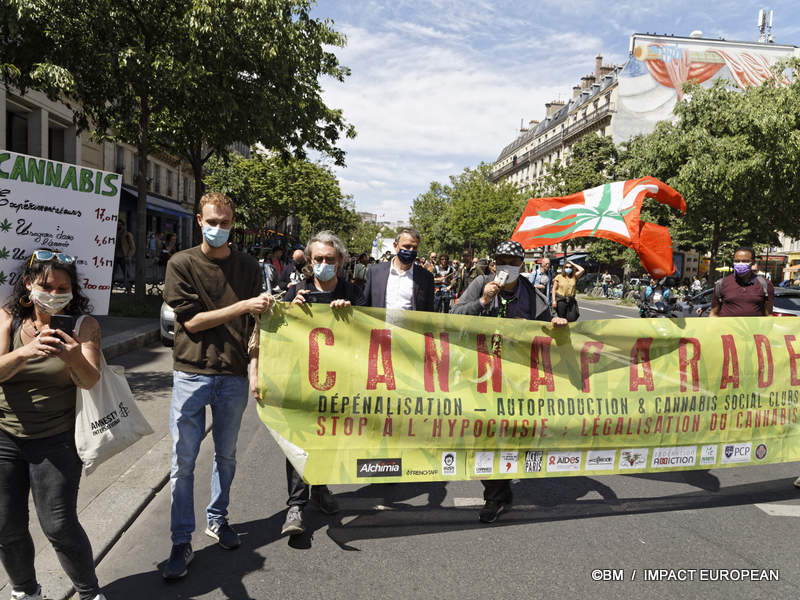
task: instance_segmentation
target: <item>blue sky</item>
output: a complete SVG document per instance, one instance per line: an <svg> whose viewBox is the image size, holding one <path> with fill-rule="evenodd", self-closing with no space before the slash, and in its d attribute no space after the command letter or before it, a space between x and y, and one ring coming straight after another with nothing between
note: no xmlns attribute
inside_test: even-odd
<svg viewBox="0 0 800 600"><path fill-rule="evenodd" d="M330 80L323 81L327 105L340 108L358 131L357 139L344 141L348 166L336 170L344 193L353 195L357 210L379 213L381 220L406 220L414 198L427 190L431 181L448 182L448 177L483 162L492 162L518 132L521 120L543 119L545 101L568 98L580 77L593 71L595 55L602 54L606 63L624 64L631 33L663 33L687 36L695 28L703 31L704 37L757 41L756 19L759 8L773 8L775 42L800 45L800 19L797 0L772 0L770 4L737 0L673 0L669 2L568 0L493 1L485 0L434 0L413 2L401 0L318 0L313 16L333 19L335 29L348 37L347 47L335 51L341 63L351 68L352 74L343 84Z"/></svg>

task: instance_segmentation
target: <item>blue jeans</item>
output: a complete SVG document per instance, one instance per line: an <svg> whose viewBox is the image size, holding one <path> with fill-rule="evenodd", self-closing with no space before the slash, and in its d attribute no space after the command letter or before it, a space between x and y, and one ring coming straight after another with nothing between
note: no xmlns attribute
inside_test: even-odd
<svg viewBox="0 0 800 600"><path fill-rule="evenodd" d="M208 523L226 521L230 487L234 478L236 463L236 447L242 416L247 405L249 388L247 377L228 375L202 375L179 371L173 371L173 391L170 412L170 429L173 440L173 448L171 474L171 528L173 544L188 543L195 528L194 507L194 466L205 432L206 405L210 405L212 418L212 433L215 450L214 462L211 479L211 500L206 510Z"/></svg>

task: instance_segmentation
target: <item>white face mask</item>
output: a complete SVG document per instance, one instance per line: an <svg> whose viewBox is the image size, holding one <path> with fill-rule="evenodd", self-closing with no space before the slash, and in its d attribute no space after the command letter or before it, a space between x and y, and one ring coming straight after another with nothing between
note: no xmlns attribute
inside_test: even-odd
<svg viewBox="0 0 800 600"><path fill-rule="evenodd" d="M43 311L48 314L52 315L57 313L67 306L71 301L74 295L70 292L62 294L53 294L33 288L29 291L29 298Z"/></svg>
<svg viewBox="0 0 800 600"><path fill-rule="evenodd" d="M514 283L518 279L521 267L522 266L502 265L496 265L496 273L505 272L509 275L506 281L506 284Z"/></svg>

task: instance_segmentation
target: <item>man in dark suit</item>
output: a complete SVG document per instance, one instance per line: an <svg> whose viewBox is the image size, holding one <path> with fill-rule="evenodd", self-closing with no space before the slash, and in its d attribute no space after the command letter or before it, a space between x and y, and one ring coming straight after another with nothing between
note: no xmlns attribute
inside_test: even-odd
<svg viewBox="0 0 800 600"><path fill-rule="evenodd" d="M358 306L405 310L433 311L434 285L432 274L422 267L414 264L421 235L413 228L402 228L397 234L394 244L395 256L388 262L371 265L367 272L366 282Z"/></svg>

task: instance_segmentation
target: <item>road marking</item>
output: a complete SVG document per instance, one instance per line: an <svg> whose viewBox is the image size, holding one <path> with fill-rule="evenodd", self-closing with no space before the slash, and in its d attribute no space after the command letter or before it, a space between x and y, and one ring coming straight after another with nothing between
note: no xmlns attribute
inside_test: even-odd
<svg viewBox="0 0 800 600"><path fill-rule="evenodd" d="M770 516L800 517L800 505L796 504L766 503L762 503L753 505L758 508Z"/></svg>
<svg viewBox="0 0 800 600"><path fill-rule="evenodd" d="M585 306L581 306L580 309L581 310L587 310L593 312L598 312L602 313L606 311L590 308Z"/></svg>
<svg viewBox="0 0 800 600"><path fill-rule="evenodd" d="M456 497L458 498L454 498L453 503L455 507L478 507L484 505L484 500L481 498L460 498Z"/></svg>

